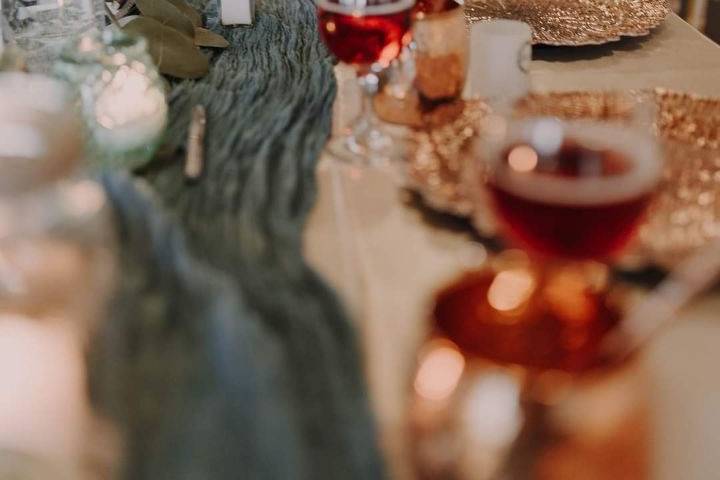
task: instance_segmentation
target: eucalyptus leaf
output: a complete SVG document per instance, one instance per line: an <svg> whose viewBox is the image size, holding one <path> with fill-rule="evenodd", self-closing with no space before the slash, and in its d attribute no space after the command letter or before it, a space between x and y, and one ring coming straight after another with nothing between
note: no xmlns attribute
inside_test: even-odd
<svg viewBox="0 0 720 480"><path fill-rule="evenodd" d="M174 6L190 20L194 27L202 27L202 15L198 11L183 0L167 0Z"/></svg>
<svg viewBox="0 0 720 480"><path fill-rule="evenodd" d="M135 0L126 0L115 13L117 19L123 18L129 14L129 13L135 5L136 4Z"/></svg>
<svg viewBox="0 0 720 480"><path fill-rule="evenodd" d="M229 42L222 36L204 28L196 27L195 32L195 40L194 38L195 45L203 47L222 48L226 48L229 46Z"/></svg>
<svg viewBox="0 0 720 480"><path fill-rule="evenodd" d="M154 19L166 26L174 29L182 33L191 39L195 36L194 26L190 20L177 8L167 0L135 0L136 4L143 16Z"/></svg>
<svg viewBox="0 0 720 480"><path fill-rule="evenodd" d="M162 24L154 19L142 16L135 19L122 29L129 33L144 36L147 40L150 53L153 59L162 73L171 76L179 78L200 78L209 72L209 61L194 44L192 39L172 28Z"/></svg>
<svg viewBox="0 0 720 480"><path fill-rule="evenodd" d="M135 19L140 17L137 15L129 15L118 19L118 23L120 27L124 27Z"/></svg>

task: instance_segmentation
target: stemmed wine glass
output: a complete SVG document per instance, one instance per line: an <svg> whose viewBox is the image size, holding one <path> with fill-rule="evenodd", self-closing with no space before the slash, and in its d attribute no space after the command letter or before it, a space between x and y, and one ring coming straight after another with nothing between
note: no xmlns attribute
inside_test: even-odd
<svg viewBox="0 0 720 480"><path fill-rule="evenodd" d="M372 101L379 88L380 80L379 74L395 60L410 39L411 13L415 0L316 0L320 32L325 44L338 60L355 68L363 94L362 111L347 134L339 140L338 153L349 159L374 164L387 162L396 156L397 142L384 131L374 114Z"/></svg>
<svg viewBox="0 0 720 480"><path fill-rule="evenodd" d="M512 246L521 248L528 262L511 274L483 274L474 284L475 291L488 291L478 297L489 307L481 320L457 315L443 327L469 349L498 360L541 367L581 371L602 362L600 348L603 337L618 325L623 308L613 302L622 296L611 286L607 264L621 253L634 237L661 178L662 160L656 142L646 130L620 123L559 120L545 117L513 122L498 117L485 126L476 160L470 164L465 186L475 199L477 216L493 211L500 235ZM506 277L512 279L513 302L504 303L493 296ZM492 328L497 341L487 343L488 334L465 333L467 327L477 327L477 320ZM518 328L525 339L511 354L503 349L520 338L508 324ZM512 321L505 319L509 312Z"/></svg>
<svg viewBox="0 0 720 480"><path fill-rule="evenodd" d="M502 120L485 141L481 162L486 174L486 188L501 228L506 237L536 257L545 260L604 261L618 253L627 245L638 227L660 178L662 162L654 140L638 130L608 123L566 122L551 118L539 118L508 125Z"/></svg>
<svg viewBox="0 0 720 480"><path fill-rule="evenodd" d="M507 250L489 260L482 270L469 272L437 294L431 316L434 331L419 352L410 398L409 427L412 457L419 478L473 480L548 478L587 478L644 478L649 435L645 429L647 402L636 363L605 349L632 300L611 287L602 263L614 257L631 241L660 181L663 162L654 140L645 132L626 125L538 118L513 123L500 118L485 127L476 161L469 167L467 186L482 207L488 202L496 215L503 238L525 250Z"/></svg>

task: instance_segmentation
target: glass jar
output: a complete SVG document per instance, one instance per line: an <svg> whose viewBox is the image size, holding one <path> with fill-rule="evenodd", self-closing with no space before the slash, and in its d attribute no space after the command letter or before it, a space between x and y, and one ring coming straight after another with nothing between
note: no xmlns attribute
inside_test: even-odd
<svg viewBox="0 0 720 480"><path fill-rule="evenodd" d="M382 92L375 101L376 112L382 120L415 128L422 128L438 123L445 123L451 118L456 118L462 111L462 97L466 81L468 66L468 32L462 3L455 0L417 0L413 10L412 41L396 61Z"/></svg>
<svg viewBox="0 0 720 480"><path fill-rule="evenodd" d="M0 11L0 71L21 71L25 69L25 63L16 46L14 39L11 34L9 26L3 14Z"/></svg>
<svg viewBox="0 0 720 480"><path fill-rule="evenodd" d="M148 52L145 39L128 35L118 29L110 28L100 32L85 35L66 45L53 69L54 75L68 82L76 91L80 100L83 121L85 128L88 159L97 166L109 168L136 168L150 159L161 142L167 119L167 106L162 79Z"/></svg>
<svg viewBox="0 0 720 480"><path fill-rule="evenodd" d="M71 107L72 97L62 83L45 77L19 73L1 73L0 78L0 161L4 167L0 180L0 379L0 450L19 452L47 461L61 469L73 469L82 463L87 442L86 435L94 417L86 394L84 350L94 327L101 318L113 283L114 261L114 244L106 198L100 185L77 172L82 152L78 124Z"/></svg>
<svg viewBox="0 0 720 480"><path fill-rule="evenodd" d="M416 75L414 83L422 101L427 104L452 101L461 97L466 79L468 56L468 36L463 6L453 0L419 2L413 26L413 37L415 44L414 58Z"/></svg>
<svg viewBox="0 0 720 480"><path fill-rule="evenodd" d="M19 49L25 57L30 71L47 72L58 55L64 43L74 37L104 27L104 13L102 1L96 0L1 0L3 14L6 18L8 27Z"/></svg>

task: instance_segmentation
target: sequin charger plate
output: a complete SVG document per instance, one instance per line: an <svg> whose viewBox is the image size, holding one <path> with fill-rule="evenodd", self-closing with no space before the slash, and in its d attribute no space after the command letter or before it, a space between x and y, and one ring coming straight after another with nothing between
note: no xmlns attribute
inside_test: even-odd
<svg viewBox="0 0 720 480"><path fill-rule="evenodd" d="M533 29L533 42L537 44L568 46L597 45L619 40L623 37L637 37L647 35L664 21L669 12L669 0L471 0L467 0L465 9L468 22L500 18L520 20L530 24Z"/></svg>
<svg viewBox="0 0 720 480"><path fill-rule="evenodd" d="M665 169L659 192L640 231L634 253L639 264L670 268L689 253L720 236L720 98L708 98L658 89L641 93L657 106L653 129L660 139L665 151ZM460 179L464 161L472 157L469 147L479 121L489 110L480 102L470 102L453 122L428 130L418 130L413 133L412 152L408 161L407 175L409 188L417 192L431 208L462 217L470 217L475 209L465 193ZM530 95L518 103L515 113L518 117L554 116L566 119L592 119L602 121L624 121L629 119L633 106L627 104L628 95L609 92L567 92ZM492 220L485 215L474 215L476 227L486 234L493 234Z"/></svg>

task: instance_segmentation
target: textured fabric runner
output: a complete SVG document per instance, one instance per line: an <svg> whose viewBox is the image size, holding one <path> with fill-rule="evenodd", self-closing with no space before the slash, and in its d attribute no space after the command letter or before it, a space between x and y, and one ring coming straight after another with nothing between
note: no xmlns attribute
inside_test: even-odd
<svg viewBox="0 0 720 480"><path fill-rule="evenodd" d="M127 458L124 479L376 479L384 476L353 331L336 297L306 265L301 255L301 232L315 197L314 168L328 135L335 90L332 62L318 37L314 6L311 0L259 0L254 26L233 28L219 27L215 2L206 7L209 26L229 40L232 47L214 54L210 74L201 80L177 83L172 89L169 142L180 151L142 174L179 227L139 214L149 206L129 182L111 178L106 185L117 208L123 247L124 289L155 300L135 305L126 297L119 302L133 313L102 333L107 342L98 354L115 370L96 381L97 395L105 394L106 409L125 424ZM182 176L183 150L192 106L203 103L208 115L205 173L199 183L187 184ZM150 276L133 273L140 264L151 271Z"/></svg>

